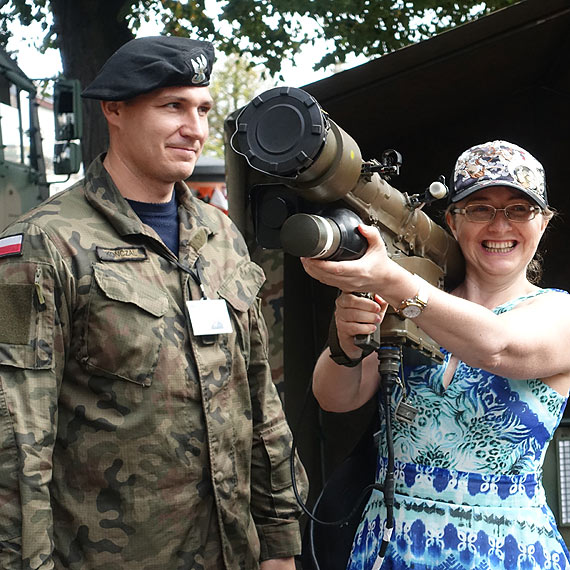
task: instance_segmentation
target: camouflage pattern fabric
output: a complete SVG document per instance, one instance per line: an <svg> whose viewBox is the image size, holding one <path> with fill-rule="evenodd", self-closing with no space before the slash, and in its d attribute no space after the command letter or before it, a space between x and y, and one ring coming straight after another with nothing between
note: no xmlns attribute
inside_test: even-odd
<svg viewBox="0 0 570 570"><path fill-rule="evenodd" d="M260 292L262 303L262 312L269 331L269 362L273 381L279 393L282 402L284 403L284 313L284 283L283 250L267 250L257 247L251 253L253 259L263 270L266 276L266 280Z"/></svg>
<svg viewBox="0 0 570 570"><path fill-rule="evenodd" d="M152 229L143 225L120 194L98 159L91 166L84 181L53 197L6 230L2 236L23 234L22 253L0 256L0 567L5 570L38 568L80 570L257 569L261 560L291 556L300 553L299 509L293 493L289 468L291 434L269 372L266 328L257 296L264 272L250 260L242 236L224 213L193 198L184 183L176 185L180 222L179 263L191 268L199 256L203 266L202 282L208 298L226 299L234 332L203 338L193 336L184 302L201 297L195 279L174 264L175 258ZM306 476L297 458L297 482L302 496L306 497Z"/></svg>

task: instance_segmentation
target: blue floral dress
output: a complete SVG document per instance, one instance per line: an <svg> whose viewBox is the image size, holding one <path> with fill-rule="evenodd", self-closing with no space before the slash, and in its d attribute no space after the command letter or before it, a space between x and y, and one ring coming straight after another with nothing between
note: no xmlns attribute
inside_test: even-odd
<svg viewBox="0 0 570 570"><path fill-rule="evenodd" d="M447 353L443 364L420 366L403 373L409 394L406 400L419 410L412 424L394 420L395 482L394 531L383 562L378 555L386 513L381 492L373 491L355 537L348 570L461 570L470 569L491 570L570 569L570 555L556 527L553 515L547 505L541 481L542 466L547 446L561 418L566 402L565 398L539 380L511 380L459 363L449 387L443 388L442 377L451 356ZM385 439L382 433L376 481L383 483L386 469ZM496 314L509 310L525 299L549 291L542 289L531 295L519 298L493 309ZM397 403L402 393L397 388L393 401Z"/></svg>

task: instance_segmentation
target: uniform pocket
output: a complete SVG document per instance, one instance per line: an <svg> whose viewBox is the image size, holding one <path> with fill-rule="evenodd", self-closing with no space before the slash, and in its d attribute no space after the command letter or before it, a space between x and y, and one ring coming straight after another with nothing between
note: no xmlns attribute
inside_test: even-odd
<svg viewBox="0 0 570 570"><path fill-rule="evenodd" d="M218 290L219 295L230 303L236 309L243 312L247 311L253 303L265 279L263 271L258 265L250 261L243 261L236 269L221 285Z"/></svg>
<svg viewBox="0 0 570 570"><path fill-rule="evenodd" d="M265 279L263 271L258 265L250 261L243 261L236 269L221 285L218 289L218 295L227 301L230 312L233 316L233 320L237 328L236 333L240 348L244 357L247 369L249 364L250 342L250 334L251 324L248 312L256 300L256 297Z"/></svg>
<svg viewBox="0 0 570 570"><path fill-rule="evenodd" d="M290 446L291 436L289 428L285 422L281 422L261 433L261 437L269 462L270 485L272 491L279 491L291 484L290 468Z"/></svg>
<svg viewBox="0 0 570 570"><path fill-rule="evenodd" d="M53 353L54 341L54 318L55 314L54 299L54 285L53 268L47 264L25 263L18 263L9 267L10 278L3 277L3 281L0 285L0 364L26 369L52 369L54 365Z"/></svg>
<svg viewBox="0 0 570 570"><path fill-rule="evenodd" d="M135 272L124 266L95 264L93 268L93 279L90 292L87 315L81 348L78 357L86 369L96 374L118 378L146 386L151 385L161 348L164 329L164 316L169 306L167 294L157 286L142 279Z"/></svg>

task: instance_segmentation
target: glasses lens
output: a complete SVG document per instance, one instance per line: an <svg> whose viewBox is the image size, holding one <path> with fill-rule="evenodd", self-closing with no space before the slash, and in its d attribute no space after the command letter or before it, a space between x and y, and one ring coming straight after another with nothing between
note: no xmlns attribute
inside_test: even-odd
<svg viewBox="0 0 570 570"><path fill-rule="evenodd" d="M531 205L522 203L520 204L511 204L505 208L505 214L510 220L518 222L529 221L535 217L535 210Z"/></svg>
<svg viewBox="0 0 570 570"><path fill-rule="evenodd" d="M469 205L465 208L465 212L466 216L470 221L479 222L486 222L492 220L494 216L495 212L495 208L492 206L484 204L472 204L474 205Z"/></svg>

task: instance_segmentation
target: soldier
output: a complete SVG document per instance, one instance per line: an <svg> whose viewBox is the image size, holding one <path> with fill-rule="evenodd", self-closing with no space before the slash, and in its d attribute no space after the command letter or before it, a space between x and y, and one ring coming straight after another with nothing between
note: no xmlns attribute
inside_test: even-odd
<svg viewBox="0 0 570 570"><path fill-rule="evenodd" d="M250 261L242 236L224 213L193 198L183 181L191 174L208 133L208 112L213 104L208 87L214 53L211 43L176 37L146 37L126 43L107 62L82 96L99 100L109 128L109 149L89 166L85 179L25 215L0 236L0 562L4 570L26 568L89 569L294 569L294 556L300 552L299 515L290 473L291 434L269 372L266 329L256 297L265 277L259 267ZM296 465L302 495L307 482L302 466Z"/></svg>

